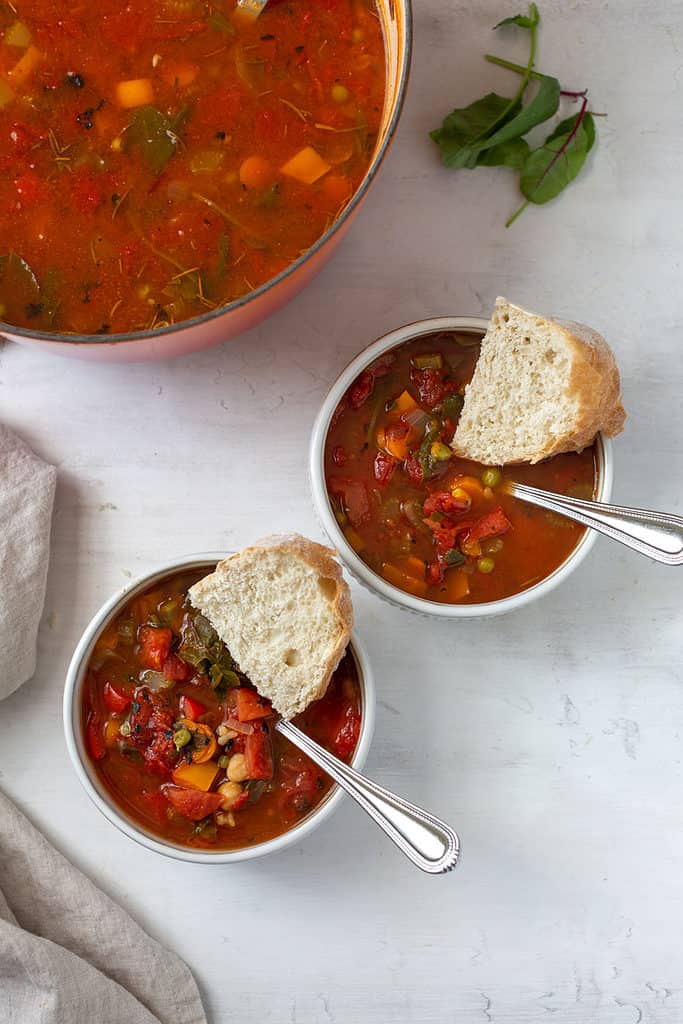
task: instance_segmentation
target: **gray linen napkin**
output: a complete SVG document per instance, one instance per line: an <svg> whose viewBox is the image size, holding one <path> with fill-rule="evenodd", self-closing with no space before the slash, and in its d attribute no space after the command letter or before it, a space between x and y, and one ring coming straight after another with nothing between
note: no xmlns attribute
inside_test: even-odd
<svg viewBox="0 0 683 1024"><path fill-rule="evenodd" d="M0 1020L5 1024L207 1024L197 987L186 964L155 942L121 909L56 851L3 794L0 793Z"/></svg>
<svg viewBox="0 0 683 1024"><path fill-rule="evenodd" d="M0 424L0 578L2 582L0 589L0 700L9 695L34 674L36 662L36 639L44 601L49 553L50 527L56 479L56 469L39 459L11 430Z"/></svg>
<svg viewBox="0 0 683 1024"><path fill-rule="evenodd" d="M132 919L59 854L0 791L0 1024L207 1024L198 989L186 964L151 939ZM10 430L0 425L0 701L35 673L37 632L44 600L49 551L50 524L56 477L55 469L41 461Z"/></svg>

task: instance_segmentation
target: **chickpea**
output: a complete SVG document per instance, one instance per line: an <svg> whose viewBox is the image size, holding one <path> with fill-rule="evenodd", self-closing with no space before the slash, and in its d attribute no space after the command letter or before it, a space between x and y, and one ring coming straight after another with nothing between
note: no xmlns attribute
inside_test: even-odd
<svg viewBox="0 0 683 1024"><path fill-rule="evenodd" d="M238 753L231 756L226 772L228 779L232 782L242 782L248 778L248 774L245 755Z"/></svg>
<svg viewBox="0 0 683 1024"><path fill-rule="evenodd" d="M237 781L228 781L221 784L218 788L218 793L220 793L223 799L222 808L226 811L231 810L242 795L243 791L242 787Z"/></svg>
<svg viewBox="0 0 683 1024"><path fill-rule="evenodd" d="M231 827L235 827L236 821L234 814L230 811L226 812L221 811L217 811L215 815L216 824L223 826L224 825Z"/></svg>

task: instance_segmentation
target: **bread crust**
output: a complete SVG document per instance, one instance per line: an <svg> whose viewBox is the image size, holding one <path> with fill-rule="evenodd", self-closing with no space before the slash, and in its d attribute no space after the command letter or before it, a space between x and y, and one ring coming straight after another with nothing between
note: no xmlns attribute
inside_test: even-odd
<svg viewBox="0 0 683 1024"><path fill-rule="evenodd" d="M551 328L561 336L572 356L570 377L566 389L566 395L576 400L577 410L572 429L563 435L547 439L547 443L532 452L526 452L523 458L501 460L501 464L529 463L534 464L557 454L574 451L579 452L593 443L598 433L613 437L622 431L626 417L622 401L620 377L614 354L604 338L590 327L573 321L558 320L552 321L498 297L490 325L495 328L501 318L513 311L529 319L528 330ZM452 444L453 451L461 457L479 459L459 442L457 429Z"/></svg>
<svg viewBox="0 0 683 1024"><path fill-rule="evenodd" d="M289 719L304 710L312 702L324 696L330 681L344 654L350 640L353 624L353 610L350 589L343 575L341 565L334 559L337 551L297 534L282 534L265 537L239 552L219 562L214 572L206 576L190 589L191 599L198 607L203 595L211 591L215 578L226 572L230 563L238 561L246 555L260 555L269 550L278 549L284 554L305 562L322 578L336 582L336 595L331 604L332 610L339 627L339 636L326 661L320 683L314 691L308 689L305 700L291 700L287 707L276 707L283 718Z"/></svg>

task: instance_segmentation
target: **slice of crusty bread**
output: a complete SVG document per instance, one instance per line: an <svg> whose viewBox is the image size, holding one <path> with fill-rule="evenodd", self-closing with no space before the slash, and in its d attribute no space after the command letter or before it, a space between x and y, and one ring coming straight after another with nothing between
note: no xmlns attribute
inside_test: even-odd
<svg viewBox="0 0 683 1024"><path fill-rule="evenodd" d="M189 589L190 602L207 617L244 673L284 718L289 719L303 710L313 701L323 696L350 640L353 616L350 591L332 550L298 535L271 536L219 563L215 571Z"/></svg>
<svg viewBox="0 0 683 1024"><path fill-rule="evenodd" d="M572 322L556 322L526 311L499 297L479 354L472 382L466 388L463 408L452 446L457 455L488 465L502 465L508 463L536 463L560 452L579 451L591 444L599 431L612 437L622 430L626 414L621 403L620 379L613 353L603 338L591 328Z"/></svg>

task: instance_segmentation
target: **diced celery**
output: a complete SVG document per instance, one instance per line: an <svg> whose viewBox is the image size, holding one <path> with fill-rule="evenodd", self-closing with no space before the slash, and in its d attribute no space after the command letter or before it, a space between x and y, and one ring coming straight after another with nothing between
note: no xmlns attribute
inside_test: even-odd
<svg viewBox="0 0 683 1024"><path fill-rule="evenodd" d="M6 45L15 47L25 49L32 43L32 35L30 30L27 25L19 20L15 20L5 33L3 40Z"/></svg>

